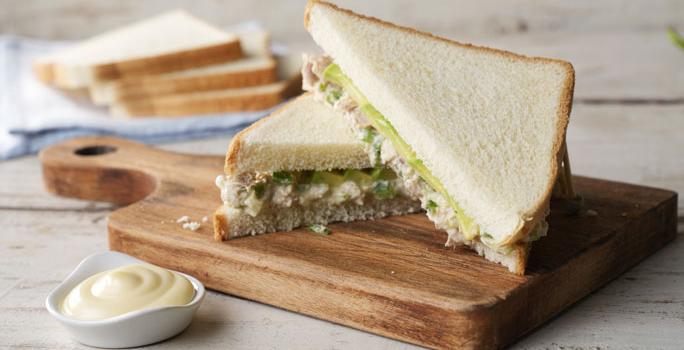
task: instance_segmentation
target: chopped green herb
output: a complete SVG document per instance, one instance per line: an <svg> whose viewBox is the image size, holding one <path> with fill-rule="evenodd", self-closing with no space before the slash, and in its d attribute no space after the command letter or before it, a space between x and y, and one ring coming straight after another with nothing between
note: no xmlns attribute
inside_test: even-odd
<svg viewBox="0 0 684 350"><path fill-rule="evenodd" d="M671 41L677 46L681 49L684 50L684 37L680 36L678 32L672 27L668 27L668 33Z"/></svg>
<svg viewBox="0 0 684 350"><path fill-rule="evenodd" d="M280 185L289 185L293 183L293 177L291 173L283 171L278 171L280 172L274 172L272 176L273 181L277 184Z"/></svg>
<svg viewBox="0 0 684 350"><path fill-rule="evenodd" d="M341 98L342 94L340 91L336 90L331 90L328 94L326 98L326 101L331 104L333 104Z"/></svg>
<svg viewBox="0 0 684 350"><path fill-rule="evenodd" d="M328 83L326 82L324 82L319 85L319 91L323 92L324 91L327 89L328 85Z"/></svg>
<svg viewBox="0 0 684 350"><path fill-rule="evenodd" d="M438 204L432 200L428 200L428 202L426 206L427 210L431 211L431 212L435 211L438 207Z"/></svg>
<svg viewBox="0 0 684 350"><path fill-rule="evenodd" d="M377 132L371 127L365 127L361 132L361 140L366 143L370 144L374 141L377 134Z"/></svg>
<svg viewBox="0 0 684 350"><path fill-rule="evenodd" d="M374 153L374 166L380 166L381 164L381 143L379 142L374 142L372 145L372 149Z"/></svg>
<svg viewBox="0 0 684 350"><path fill-rule="evenodd" d="M328 235L332 232L327 226L319 224L313 224L308 227L308 229L312 232L323 235Z"/></svg>
<svg viewBox="0 0 684 350"><path fill-rule="evenodd" d="M261 182L254 184L253 187L254 192L257 199L261 199L265 191L266 185L265 187L265 183Z"/></svg>
<svg viewBox="0 0 684 350"><path fill-rule="evenodd" d="M380 180L375 182L372 190L374 195L378 199L390 199L394 197L395 193L394 189L391 182L386 180Z"/></svg>
<svg viewBox="0 0 684 350"><path fill-rule="evenodd" d="M486 239L493 239L493 236L491 234L484 232L481 233L481 237L482 237Z"/></svg>

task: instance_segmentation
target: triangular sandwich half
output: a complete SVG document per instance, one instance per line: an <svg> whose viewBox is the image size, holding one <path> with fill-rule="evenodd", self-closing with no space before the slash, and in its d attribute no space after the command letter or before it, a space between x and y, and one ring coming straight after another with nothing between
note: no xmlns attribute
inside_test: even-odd
<svg viewBox="0 0 684 350"><path fill-rule="evenodd" d="M565 134L571 107L574 83L574 70L570 63L553 59L523 56L508 52L456 42L353 13L322 1L309 1L305 13L305 26L326 55L309 57L303 73L305 90L313 91L318 99L344 115L366 142L366 149L375 162L392 168L421 202L431 220L448 234L447 245L463 242L488 259L505 265L513 272L523 275L531 242L546 234L550 198L564 152Z"/></svg>
<svg viewBox="0 0 684 350"><path fill-rule="evenodd" d="M300 226L323 225L331 222L370 219L415 212L420 210L420 202L409 198L401 186L401 182L391 170L372 167L363 147L346 122L329 108L315 101L310 94L305 94L288 103L275 112L236 135L232 141L226 158L225 173L217 178L217 185L221 190L223 204L214 214L215 239L219 240L278 231L287 231Z"/></svg>

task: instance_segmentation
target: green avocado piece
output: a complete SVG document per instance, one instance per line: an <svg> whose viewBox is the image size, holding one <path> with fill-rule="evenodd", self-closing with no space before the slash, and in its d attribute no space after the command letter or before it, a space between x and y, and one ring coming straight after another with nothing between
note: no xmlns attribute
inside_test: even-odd
<svg viewBox="0 0 684 350"><path fill-rule="evenodd" d="M327 82L331 82L340 86L358 103L360 109L369 120L371 124L378 132L391 141L396 150L432 189L444 196L449 202L455 212L459 222L460 230L464 235L466 239L474 239L479 233L479 229L478 225L474 223L473 219L464 214L463 211L456 201L449 195L439 179L433 176L421 160L417 158L415 153L410 146L401 138L396 130L386 118L370 104L366 97L362 94L349 78L343 73L339 66L333 63L326 68L323 73L323 79Z"/></svg>
<svg viewBox="0 0 684 350"><path fill-rule="evenodd" d="M347 169L343 176L345 180L349 180L353 181L358 185L362 187L368 187L372 185L373 181L372 176L368 174L361 170L355 169Z"/></svg>
<svg viewBox="0 0 684 350"><path fill-rule="evenodd" d="M395 173L391 170L387 168L381 167L376 167L371 171L370 175L373 181L374 180L393 180L397 177Z"/></svg>
<svg viewBox="0 0 684 350"><path fill-rule="evenodd" d="M322 183L326 184L331 188L336 187L342 184L345 180L344 176L340 174L335 173L326 171L315 171L311 178L311 184L318 184Z"/></svg>

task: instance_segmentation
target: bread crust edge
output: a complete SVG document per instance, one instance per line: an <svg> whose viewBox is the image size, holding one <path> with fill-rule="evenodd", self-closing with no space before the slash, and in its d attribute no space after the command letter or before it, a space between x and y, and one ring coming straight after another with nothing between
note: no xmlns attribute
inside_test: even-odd
<svg viewBox="0 0 684 350"><path fill-rule="evenodd" d="M293 100L274 111L266 117L262 118L238 133L234 136L229 146L226 156L226 160L224 166L224 172L227 174L231 174L237 172L239 168L237 164L239 161L240 150L242 149L243 138L250 134L254 130L264 123L272 118L276 118L290 108L291 104L300 99L306 98L312 94L307 92L297 97Z"/></svg>
<svg viewBox="0 0 684 350"><path fill-rule="evenodd" d="M109 103L125 101L134 101L140 99L157 97L182 93L208 91L233 88L242 88L269 84L277 82L277 73L275 64L269 67L246 71L205 75L188 77L165 79L158 79L154 76L145 77L138 80L131 80L119 82L115 82L112 88L112 101Z"/></svg>
<svg viewBox="0 0 684 350"><path fill-rule="evenodd" d="M213 215L214 240L219 242L227 240L229 235L229 225L225 216L223 212L225 207L221 206L216 209Z"/></svg>
<svg viewBox="0 0 684 350"><path fill-rule="evenodd" d="M222 62L231 61L245 57L238 37L222 43L145 57L124 60L113 62L97 64L86 67L84 71L77 70L53 61L38 61L33 64L34 74L42 81L55 86L68 88L81 87L80 81L91 79L95 82L104 82L132 75L156 74L205 66Z"/></svg>

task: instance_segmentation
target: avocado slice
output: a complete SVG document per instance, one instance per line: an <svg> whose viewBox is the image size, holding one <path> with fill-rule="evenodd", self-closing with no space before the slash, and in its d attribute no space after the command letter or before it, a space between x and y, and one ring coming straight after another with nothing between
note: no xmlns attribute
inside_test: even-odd
<svg viewBox="0 0 684 350"><path fill-rule="evenodd" d="M343 175L345 180L349 180L353 181L358 185L363 188L370 187L373 182L372 176L361 170L355 169L347 169Z"/></svg>
<svg viewBox="0 0 684 350"><path fill-rule="evenodd" d="M334 188L342 184L345 180L344 176L340 174L335 173L326 171L315 171L311 178L311 184L318 184L322 183L327 184L330 188Z"/></svg>
<svg viewBox="0 0 684 350"><path fill-rule="evenodd" d="M444 196L448 201L455 212L459 222L459 229L464 235L466 239L474 239L479 233L479 228L473 219L464 214L462 209L454 199L449 195L439 179L435 178L408 144L401 138L396 130L386 118L370 104L366 97L363 95L353 83L350 78L346 76L338 65L333 63L326 68L323 73L323 80L341 86L358 105L361 111L369 120L372 126L381 134L391 141L396 150L432 189Z"/></svg>

